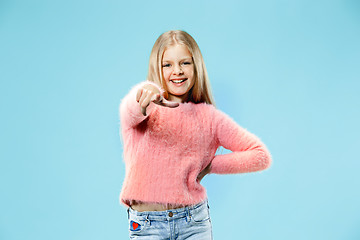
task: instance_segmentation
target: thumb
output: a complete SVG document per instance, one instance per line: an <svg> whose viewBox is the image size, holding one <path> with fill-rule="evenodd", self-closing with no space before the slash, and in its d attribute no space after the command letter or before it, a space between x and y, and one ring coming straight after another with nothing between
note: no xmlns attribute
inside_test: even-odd
<svg viewBox="0 0 360 240"><path fill-rule="evenodd" d="M161 102L160 103L161 105L166 106L172 108L178 107L179 105L179 103L177 102L173 102L169 101L164 98L163 98Z"/></svg>

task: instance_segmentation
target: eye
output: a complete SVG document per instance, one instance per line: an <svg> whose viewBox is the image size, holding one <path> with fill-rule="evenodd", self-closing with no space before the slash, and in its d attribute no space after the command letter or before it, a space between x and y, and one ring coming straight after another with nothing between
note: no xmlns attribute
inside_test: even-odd
<svg viewBox="0 0 360 240"><path fill-rule="evenodd" d="M170 67L172 65L168 64L163 64L162 67Z"/></svg>
<svg viewBox="0 0 360 240"><path fill-rule="evenodd" d="M193 63L191 62L187 61L182 63L185 65L189 65Z"/></svg>

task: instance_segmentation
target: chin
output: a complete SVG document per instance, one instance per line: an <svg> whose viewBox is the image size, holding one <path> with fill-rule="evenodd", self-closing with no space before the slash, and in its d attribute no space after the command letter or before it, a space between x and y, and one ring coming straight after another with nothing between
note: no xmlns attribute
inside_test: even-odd
<svg viewBox="0 0 360 240"><path fill-rule="evenodd" d="M175 96L180 97L186 94L188 91L184 91L180 92L173 92L169 93Z"/></svg>

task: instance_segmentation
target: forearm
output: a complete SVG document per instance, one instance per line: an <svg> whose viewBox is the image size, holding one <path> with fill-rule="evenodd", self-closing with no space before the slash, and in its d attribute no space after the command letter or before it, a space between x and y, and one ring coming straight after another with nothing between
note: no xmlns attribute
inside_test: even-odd
<svg viewBox="0 0 360 240"><path fill-rule="evenodd" d="M228 153L229 154L216 155L213 159L211 165L210 173L223 174L231 174L251 172L260 171L266 169L270 166L272 161L270 153L266 149L265 147L258 147L260 148L245 151Z"/></svg>

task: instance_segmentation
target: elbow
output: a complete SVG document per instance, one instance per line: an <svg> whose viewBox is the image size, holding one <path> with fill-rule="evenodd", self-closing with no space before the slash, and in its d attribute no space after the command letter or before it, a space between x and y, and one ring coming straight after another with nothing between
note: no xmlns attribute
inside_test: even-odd
<svg viewBox="0 0 360 240"><path fill-rule="evenodd" d="M272 164L272 158L270 153L266 150L260 150L259 153L258 161L257 168L258 166L258 171L260 171L268 169Z"/></svg>

